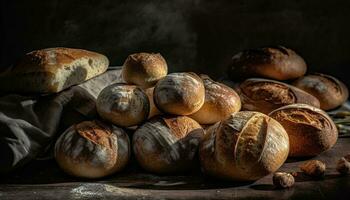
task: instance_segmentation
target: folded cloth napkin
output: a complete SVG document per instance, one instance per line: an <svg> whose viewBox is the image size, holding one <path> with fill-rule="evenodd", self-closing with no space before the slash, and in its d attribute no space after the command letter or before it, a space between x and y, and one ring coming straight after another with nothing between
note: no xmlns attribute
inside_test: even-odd
<svg viewBox="0 0 350 200"><path fill-rule="evenodd" d="M9 94L0 96L0 173L7 173L27 163L31 160L37 157L45 151L49 145L54 143L54 139L72 124L97 117L96 113L95 104L96 99L100 91L105 87L113 83L122 82L120 67L112 67L106 72L79 85L74 86L57 94L30 96L26 96L15 94Z"/></svg>

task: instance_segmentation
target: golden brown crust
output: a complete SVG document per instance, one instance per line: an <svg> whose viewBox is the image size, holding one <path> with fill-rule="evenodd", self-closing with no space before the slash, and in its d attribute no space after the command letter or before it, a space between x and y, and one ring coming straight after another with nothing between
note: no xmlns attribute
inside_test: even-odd
<svg viewBox="0 0 350 200"><path fill-rule="evenodd" d="M199 143L204 134L204 131L199 124L190 118L185 116L168 116L164 117L158 116L147 122L137 129L133 136L133 147L136 158L138 162L145 170L156 173L177 173L187 171L196 166L196 156L198 149Z"/></svg>
<svg viewBox="0 0 350 200"><path fill-rule="evenodd" d="M150 87L152 88L147 88L145 91L145 92L147 95L149 99L150 106L150 110L148 118L149 119L157 115L160 115L161 113L157 107L156 106L154 102L153 94L154 90L154 87Z"/></svg>
<svg viewBox="0 0 350 200"><path fill-rule="evenodd" d="M298 103L302 103L311 105L315 107L319 107L319 101L313 96L295 87L281 82L265 79L256 78L252 78L246 80L239 85L236 90L240 96L242 103L242 110L258 111L267 114L276 109L283 106Z"/></svg>
<svg viewBox="0 0 350 200"><path fill-rule="evenodd" d="M318 73L314 73L300 78L293 83L293 85L311 94L317 98L320 102L320 107L324 110L328 110L333 109L339 106L347 100L348 96L348 90L344 83L333 77L328 75Z"/></svg>
<svg viewBox="0 0 350 200"><path fill-rule="evenodd" d="M290 142L290 151L289 156L296 157L315 156L331 148L335 144L337 140L338 134L337 128L332 120L325 112L320 109L308 105L302 104L292 104L294 105L285 106L278 109L268 115L273 118L282 124L289 136Z"/></svg>
<svg viewBox="0 0 350 200"><path fill-rule="evenodd" d="M277 46L275 47L268 47L252 49L243 51L233 56L229 71L229 75L234 79L238 79L256 77L261 77L274 79L279 80L283 80L292 79L300 77L304 75L307 69L306 64L302 57L301 57L292 50L282 46Z"/></svg>
<svg viewBox="0 0 350 200"><path fill-rule="evenodd" d="M256 180L268 174L277 170L284 162L288 156L289 146L288 135L280 124L276 121L261 113L246 111L233 114L229 119L219 122L208 129L206 134L202 141L200 148L200 158L202 166L202 170L208 174L220 178L239 181L249 181Z"/></svg>
<svg viewBox="0 0 350 200"><path fill-rule="evenodd" d="M205 90L203 82L199 76L193 73L182 72L184 73L172 73L168 75L157 83L154 90L154 100L155 104L159 110L165 113L179 115L188 115L192 114L200 109L204 102L205 98Z"/></svg>
<svg viewBox="0 0 350 200"><path fill-rule="evenodd" d="M123 65L122 74L124 79L127 83L134 84L138 85L144 88L152 87L162 78L167 75L167 64L164 58L158 52L157 54L151 53L134 53L136 54L129 55Z"/></svg>
<svg viewBox="0 0 350 200"><path fill-rule="evenodd" d="M213 124L219 121L225 120L232 114L239 111L241 107L241 103L239 95L235 91L229 87L223 84L213 81L209 76L201 74L200 76L203 81L205 89L205 101L202 107L196 112L189 116L194 119L201 124Z"/></svg>

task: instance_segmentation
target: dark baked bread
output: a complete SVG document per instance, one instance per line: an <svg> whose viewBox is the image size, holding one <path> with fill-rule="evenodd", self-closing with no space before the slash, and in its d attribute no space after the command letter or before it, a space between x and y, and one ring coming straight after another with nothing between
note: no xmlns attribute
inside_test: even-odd
<svg viewBox="0 0 350 200"><path fill-rule="evenodd" d="M314 73L316 74L311 74L300 78L295 81L293 85L309 93L316 97L320 101L320 105L321 109L326 110L334 109L344 103L347 99L349 94L346 86L340 81L332 76L318 73Z"/></svg>
<svg viewBox="0 0 350 200"><path fill-rule="evenodd" d="M252 78L246 80L239 85L236 90L240 96L242 103L242 110L258 111L267 114L276 109L283 106L298 103L302 103L311 105L319 108L320 104L317 98L308 93L293 86L280 82L266 79L256 78Z"/></svg>
<svg viewBox="0 0 350 200"><path fill-rule="evenodd" d="M315 156L329 149L336 143L338 136L338 132L336 127L334 123L330 117L322 110L308 105L302 104L294 104L292 105L284 106L270 113L269 116L280 122L287 132L289 136L290 144L290 151L289 156L296 157Z"/></svg>
<svg viewBox="0 0 350 200"><path fill-rule="evenodd" d="M233 56L232 61L229 68L229 76L233 79L240 79L258 77L269 78L279 80L284 80L297 78L302 76L306 73L307 67L305 62L302 57L301 57L292 50L282 46L278 46L274 47L268 47L245 50Z"/></svg>
<svg viewBox="0 0 350 200"><path fill-rule="evenodd" d="M217 123L209 128L200 145L200 159L203 172L217 178L239 181L253 181L258 179L275 171L284 163L287 158L289 150L289 142L287 133L282 126L275 120L262 113L247 111L242 111L232 115L227 120Z"/></svg>

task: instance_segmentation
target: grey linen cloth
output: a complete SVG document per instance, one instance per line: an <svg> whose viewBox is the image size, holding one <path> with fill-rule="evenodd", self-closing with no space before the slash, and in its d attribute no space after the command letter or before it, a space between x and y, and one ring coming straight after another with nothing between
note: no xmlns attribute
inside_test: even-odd
<svg viewBox="0 0 350 200"><path fill-rule="evenodd" d="M67 128L73 124L85 120L92 119L97 117L95 106L95 102L98 95L103 88L113 83L122 82L120 67L112 67L106 72L79 85L74 86L57 94L29 96L25 96L17 94L9 94L0 96L0 173L7 173L18 167L22 166L46 151L47 147L54 144L55 139Z"/></svg>

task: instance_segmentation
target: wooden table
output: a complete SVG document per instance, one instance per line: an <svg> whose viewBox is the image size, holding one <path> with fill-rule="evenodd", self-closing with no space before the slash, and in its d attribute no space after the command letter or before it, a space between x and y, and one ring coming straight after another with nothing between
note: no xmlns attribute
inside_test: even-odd
<svg viewBox="0 0 350 200"><path fill-rule="evenodd" d="M200 200L209 199L261 199L265 198L274 199L350 199L350 176L341 176L336 172L335 167L336 161L343 155L350 152L350 137L344 137L339 139L334 148L322 154L315 158L323 161L327 164L327 169L326 176L321 180L314 180L305 176L301 173L298 173L295 186L291 189L277 190L272 186L271 175L265 177L253 183L239 183L218 181L205 176L199 172L192 172L188 175L166 176L159 176L147 173L138 167L134 159L130 163L128 167L121 173L113 175L109 177L98 180L83 180L70 177L63 173L58 167L54 160L46 160L33 162L26 167L6 177L1 177L0 184L0 200L13 199L119 199L196 199ZM290 172L299 170L298 166L304 160L288 160L280 170Z"/></svg>

